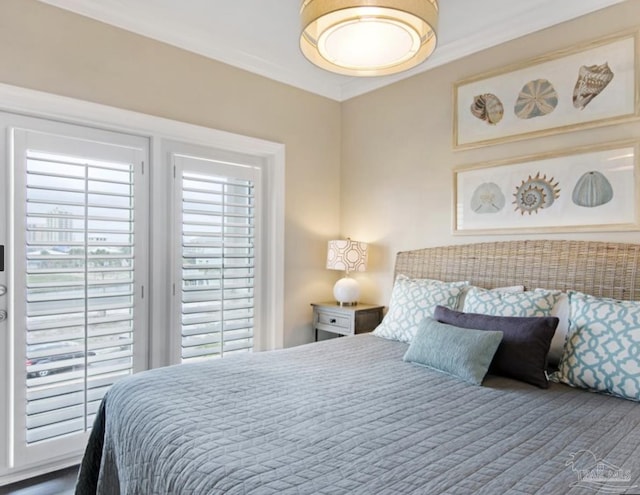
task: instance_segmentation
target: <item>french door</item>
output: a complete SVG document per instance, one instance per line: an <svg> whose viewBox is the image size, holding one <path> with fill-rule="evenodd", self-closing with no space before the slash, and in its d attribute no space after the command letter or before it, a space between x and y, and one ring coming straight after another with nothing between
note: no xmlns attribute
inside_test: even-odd
<svg viewBox="0 0 640 495"><path fill-rule="evenodd" d="M0 486L77 462L85 446L97 407L108 388L116 381L146 368L282 347L284 149L282 145L146 118L136 128L141 136L0 112ZM71 112L69 120L107 122L107 128L130 124L121 114L114 118L100 106L82 103L80 112ZM40 113L43 95L34 94L14 107ZM65 109L53 104L50 114L66 115L66 106L80 103L64 101Z"/></svg>
<svg viewBox="0 0 640 495"><path fill-rule="evenodd" d="M98 406L107 389L116 381L146 367L146 352L148 311L145 290L148 285L148 185L144 170L149 148L148 140L140 137L18 116L3 115L6 164L2 186L4 223L5 273L7 318L1 339L7 365L3 371L3 396L8 398L2 414L8 437L3 455L8 466L18 469L82 452Z"/></svg>

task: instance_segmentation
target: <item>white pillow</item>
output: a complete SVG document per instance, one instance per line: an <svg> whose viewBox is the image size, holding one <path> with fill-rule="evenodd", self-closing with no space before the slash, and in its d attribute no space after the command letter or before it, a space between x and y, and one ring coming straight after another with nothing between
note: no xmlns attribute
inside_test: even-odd
<svg viewBox="0 0 640 495"><path fill-rule="evenodd" d="M396 280L393 288L388 311L380 325L374 330L373 334L379 337L409 343L411 342L417 330L418 325L427 317L432 317L436 306L441 305L451 309L455 309L463 288L469 283L465 282L447 283L430 279L413 279L400 275Z"/></svg>
<svg viewBox="0 0 640 495"><path fill-rule="evenodd" d="M570 310L569 297L567 293L561 292L550 314L551 316L555 316L560 320L553 338L551 342L548 357L548 364L554 367L558 365L562 356L563 350L569 329L570 319Z"/></svg>

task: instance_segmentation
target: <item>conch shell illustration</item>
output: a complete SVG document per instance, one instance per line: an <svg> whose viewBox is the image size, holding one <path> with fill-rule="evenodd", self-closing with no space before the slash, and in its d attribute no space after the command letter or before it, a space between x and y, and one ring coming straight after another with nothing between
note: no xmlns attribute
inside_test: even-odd
<svg viewBox="0 0 640 495"><path fill-rule="evenodd" d="M583 174L577 182L572 193L572 199L574 203L579 206L591 208L600 206L605 204L612 200L614 193L610 182L600 171L590 171Z"/></svg>
<svg viewBox="0 0 640 495"><path fill-rule="evenodd" d="M614 74L607 63L600 65L581 66L576 84L574 88L573 97L573 104L575 108L582 110L597 96L604 90L614 77Z"/></svg>
<svg viewBox="0 0 640 495"><path fill-rule="evenodd" d="M533 213L538 213L538 209L548 208L554 203L555 199L558 199L560 194L559 183L554 181L554 178L547 179L546 175L541 175L539 171L534 177L530 175L517 186L514 195L515 212L519 210L523 216L525 212L530 215Z"/></svg>
<svg viewBox="0 0 640 495"><path fill-rule="evenodd" d="M556 107L558 103L558 96L553 84L546 79L538 79L530 81L524 85L515 104L514 111L517 117L521 119L529 119L546 115L552 112Z"/></svg>
<svg viewBox="0 0 640 495"><path fill-rule="evenodd" d="M502 118L504 114L504 108L502 103L496 95L489 93L474 96L474 100L470 108L472 114L479 119L485 121L489 124L494 125L498 123Z"/></svg>

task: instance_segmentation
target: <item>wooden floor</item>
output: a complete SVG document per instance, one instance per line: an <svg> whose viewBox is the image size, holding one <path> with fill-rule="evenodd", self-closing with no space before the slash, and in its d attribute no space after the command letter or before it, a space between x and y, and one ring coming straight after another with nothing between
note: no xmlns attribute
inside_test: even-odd
<svg viewBox="0 0 640 495"><path fill-rule="evenodd" d="M78 466L47 474L39 477L0 487L0 495L73 495L78 470Z"/></svg>

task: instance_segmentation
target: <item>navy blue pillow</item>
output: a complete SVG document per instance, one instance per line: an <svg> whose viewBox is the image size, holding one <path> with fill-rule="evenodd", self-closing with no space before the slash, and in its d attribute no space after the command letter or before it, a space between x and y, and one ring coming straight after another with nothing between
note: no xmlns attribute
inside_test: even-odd
<svg viewBox="0 0 640 495"><path fill-rule="evenodd" d="M551 342L559 321L558 317L509 317L460 312L441 306L437 306L434 313L434 319L441 322L463 328L471 329L499 331L503 332L503 338L493 358L489 373L510 377L519 380L544 388L549 386L546 372L547 364L547 357Z"/></svg>

